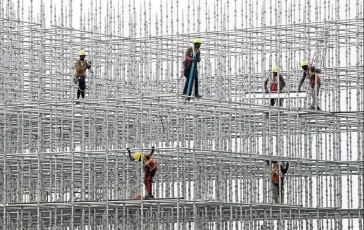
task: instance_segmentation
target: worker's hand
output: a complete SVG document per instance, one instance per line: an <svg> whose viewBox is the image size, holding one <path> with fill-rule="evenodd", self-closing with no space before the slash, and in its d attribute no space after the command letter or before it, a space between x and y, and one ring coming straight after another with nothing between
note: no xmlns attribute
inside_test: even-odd
<svg viewBox="0 0 364 230"><path fill-rule="evenodd" d="M155 147L153 146L150 148L155 149Z"/></svg>
<svg viewBox="0 0 364 230"><path fill-rule="evenodd" d="M201 60L201 58L197 58L197 62L200 62Z"/></svg>
<svg viewBox="0 0 364 230"><path fill-rule="evenodd" d="M130 149L131 148L127 148L125 149L129 151Z"/></svg>
<svg viewBox="0 0 364 230"><path fill-rule="evenodd" d="M93 75L93 72L90 68L89 70L91 74L92 73Z"/></svg>

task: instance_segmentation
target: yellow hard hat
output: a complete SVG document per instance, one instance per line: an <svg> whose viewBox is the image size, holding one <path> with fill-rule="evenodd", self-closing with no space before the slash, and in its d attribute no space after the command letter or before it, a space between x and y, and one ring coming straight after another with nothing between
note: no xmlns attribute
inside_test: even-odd
<svg viewBox="0 0 364 230"><path fill-rule="evenodd" d="M194 44L201 44L201 40L199 38L195 38L193 41Z"/></svg>
<svg viewBox="0 0 364 230"><path fill-rule="evenodd" d="M303 60L300 65L302 66L300 67L307 66L308 66L308 61L307 60Z"/></svg>
<svg viewBox="0 0 364 230"><path fill-rule="evenodd" d="M79 52L79 56L85 56L86 54L87 53L83 50L80 50Z"/></svg>
<svg viewBox="0 0 364 230"><path fill-rule="evenodd" d="M272 68L273 73L274 72L278 72L279 68L280 67L274 66Z"/></svg>
<svg viewBox="0 0 364 230"><path fill-rule="evenodd" d="M139 152L135 152L133 156L133 157L135 161L139 161L142 156L144 159L144 154L143 154Z"/></svg>

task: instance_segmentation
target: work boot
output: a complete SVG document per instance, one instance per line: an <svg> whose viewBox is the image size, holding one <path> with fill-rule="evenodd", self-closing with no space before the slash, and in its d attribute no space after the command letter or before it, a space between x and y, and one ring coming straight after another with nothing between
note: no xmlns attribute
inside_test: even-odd
<svg viewBox="0 0 364 230"><path fill-rule="evenodd" d="M148 193L147 193L144 198L145 199L150 199L154 198L152 194Z"/></svg>
<svg viewBox="0 0 364 230"><path fill-rule="evenodd" d="M197 94L196 96L195 94L195 98L202 98L202 96Z"/></svg>

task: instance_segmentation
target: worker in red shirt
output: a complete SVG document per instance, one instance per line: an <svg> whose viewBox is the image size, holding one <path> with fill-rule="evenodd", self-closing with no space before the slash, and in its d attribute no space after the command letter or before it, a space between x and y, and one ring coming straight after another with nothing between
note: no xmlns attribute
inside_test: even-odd
<svg viewBox="0 0 364 230"><path fill-rule="evenodd" d="M155 198L152 194L152 180L157 171L158 167L157 163L152 159L152 156L156 148L152 147L151 153L148 155L139 152L135 152L132 157L129 147L127 150L129 154L130 159L135 161L139 161L143 160L144 178L144 184L146 188L147 192L146 196L143 198L146 199Z"/></svg>
<svg viewBox="0 0 364 230"><path fill-rule="evenodd" d="M192 62L199 62L201 61L200 55L200 51L201 41L198 37L193 40L193 47L189 47L186 52L185 54L184 67L184 75L186 78L185 87L184 85L183 95L185 95L189 96L191 95L187 95L188 84L189 82L189 78L192 66ZM199 98L203 97L199 94L198 87L198 76L197 63L196 64L194 70L194 75L192 80L191 91L192 93L192 87L194 84L194 89L195 97ZM197 53L197 59L193 58Z"/></svg>
<svg viewBox="0 0 364 230"><path fill-rule="evenodd" d="M279 68L280 67L274 66L272 69L272 75L264 81L264 88L266 93L272 92L273 93L278 93L282 91L286 84L284 79L282 75L280 74L278 74ZM279 99L272 98L269 105L274 106L277 100L278 100L279 107L283 105L283 98L279 98ZM268 83L269 85L269 91L268 88Z"/></svg>
<svg viewBox="0 0 364 230"><path fill-rule="evenodd" d="M319 76L318 75L314 66L312 66L308 68L308 73L307 78L309 79L310 83L310 89L309 93L311 97L311 106L308 108L313 109L321 110L319 106L318 105L318 98L319 92L321 85L321 81Z"/></svg>
<svg viewBox="0 0 364 230"><path fill-rule="evenodd" d="M287 162L278 163L278 161L266 161L267 165L270 166L272 178L271 176L272 188L272 197L275 203L283 203L284 201L284 176L287 172L289 167L289 163ZM285 165L285 167L282 166L282 164Z"/></svg>
<svg viewBox="0 0 364 230"><path fill-rule="evenodd" d="M301 62L301 67L303 71L303 75L299 83L298 90L299 91L300 91L303 84L306 79L309 79L309 93L311 97L311 102L310 109L314 109L321 110L319 106L318 105L318 99L319 91L321 87L321 81L319 76L317 75L322 72L321 71L320 69L316 69L315 66L309 66L309 62L305 60Z"/></svg>

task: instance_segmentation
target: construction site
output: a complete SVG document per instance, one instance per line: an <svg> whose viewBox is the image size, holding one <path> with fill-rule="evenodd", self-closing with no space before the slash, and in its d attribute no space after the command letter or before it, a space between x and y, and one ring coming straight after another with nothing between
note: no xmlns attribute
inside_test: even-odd
<svg viewBox="0 0 364 230"><path fill-rule="evenodd" d="M94 230L98 229L125 230L173 230L359 230L364 229L364 123L363 0L324 0L320 1L292 0L259 1L255 0L201 0L197 1L163 0L95 0L41 1L0 0L0 230ZM182 63L187 49L195 37L201 40L201 61L197 64L200 99L192 97L187 101L182 95L185 80ZM143 164L130 159L127 151L149 153L153 145L155 151L153 158L159 165L153 180L153 199L135 199L137 194L145 195ZM303 72L300 65L303 59L320 70L321 85L317 103L321 109L310 109L309 82L299 85ZM86 77L85 98L76 98L78 85L73 82L75 65L80 50L84 50L92 66ZM268 164L273 161L289 163L280 202L274 202L272 195L271 170ZM280 93L265 93L264 82L272 73L272 66L276 66L287 84ZM270 104L271 99L283 100L281 106Z"/></svg>

